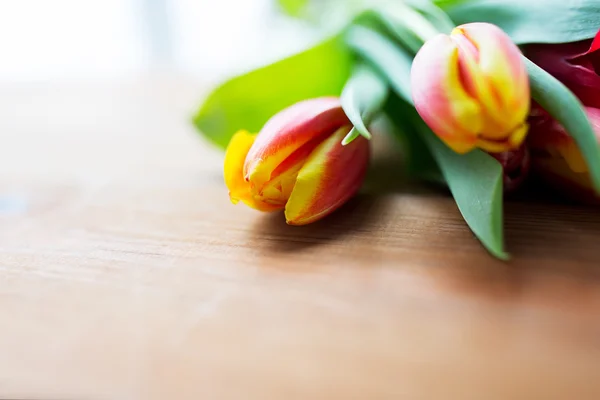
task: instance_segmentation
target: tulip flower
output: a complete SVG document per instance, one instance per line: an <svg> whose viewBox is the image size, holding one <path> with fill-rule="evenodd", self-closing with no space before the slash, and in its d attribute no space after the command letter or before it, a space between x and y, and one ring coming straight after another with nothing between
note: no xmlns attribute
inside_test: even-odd
<svg viewBox="0 0 600 400"><path fill-rule="evenodd" d="M412 95L416 109L435 134L457 153L465 153L475 148L480 148L493 154L518 149L526 137L528 128L526 120L529 111L530 95L528 75L519 49L501 29L489 23L471 23L456 27L450 35L440 34L427 41L413 60L411 76Z"/></svg>
<svg viewBox="0 0 600 400"><path fill-rule="evenodd" d="M282 111L271 118L257 135L242 131L235 134L227 149L224 168L225 181L230 193L231 200L234 204L240 201L253 208L263 211L285 210L286 223L293 225L303 225L316 221L336 210L358 191L366 173L369 157L369 142L361 136L346 146L340 144L352 127L340 104L340 99L333 97L325 97L300 102Z"/></svg>
<svg viewBox="0 0 600 400"><path fill-rule="evenodd" d="M572 43L558 44L542 44L530 45L525 48L526 55L535 63L564 83L587 106L600 108L600 31L595 39Z"/></svg>
<svg viewBox="0 0 600 400"><path fill-rule="evenodd" d="M559 189L567 197L590 203L599 203L600 199L595 193L589 174L587 165L575 141L558 122L553 119L542 109L537 106L533 108L530 120L531 127L528 142L531 152L533 169L548 183ZM600 143L600 108L586 107L585 110Z"/></svg>
<svg viewBox="0 0 600 400"><path fill-rule="evenodd" d="M577 145L562 126L554 120L539 105L532 108L530 119L531 135L527 142L531 149L533 169L550 184L563 190L565 196L588 202L599 203L600 199L594 191L589 175L587 165ZM564 83L584 103L586 112L600 142L600 31L594 39L572 43L556 44L542 44L528 45L524 50L531 60Z"/></svg>

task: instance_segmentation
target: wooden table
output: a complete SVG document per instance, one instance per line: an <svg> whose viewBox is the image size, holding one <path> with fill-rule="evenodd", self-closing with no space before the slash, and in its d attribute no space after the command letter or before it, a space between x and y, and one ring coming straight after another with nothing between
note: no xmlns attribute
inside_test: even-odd
<svg viewBox="0 0 600 400"><path fill-rule="evenodd" d="M265 215L229 203L221 175L222 153L203 142L190 123L190 115L205 91L191 81L178 77L154 76L124 83L5 85L0 89L0 398L142 399L599 399L600 391L600 213L594 209L539 202L512 201L507 205L506 231L513 262L501 263L488 256L465 226L451 198L443 191L402 187L390 176L368 184L366 192L325 221L303 228L286 226L281 215ZM374 165L394 164L389 155Z"/></svg>

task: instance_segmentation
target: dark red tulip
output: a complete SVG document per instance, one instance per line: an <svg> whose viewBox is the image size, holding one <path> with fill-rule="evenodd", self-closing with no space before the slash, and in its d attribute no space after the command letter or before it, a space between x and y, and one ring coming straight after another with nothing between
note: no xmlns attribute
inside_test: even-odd
<svg viewBox="0 0 600 400"><path fill-rule="evenodd" d="M576 143L566 130L545 111L537 105L533 105L529 118L530 132L527 142L531 152L532 167L539 176L566 196L580 201L596 203L600 202L600 198L593 189L587 165ZM594 39L571 43L557 44L538 44L526 46L525 53L532 61L564 83L585 105L585 110L600 142L600 30Z"/></svg>
<svg viewBox="0 0 600 400"><path fill-rule="evenodd" d="M525 47L525 53L532 61L564 83L573 93L577 95L586 106L600 108L600 30L594 39L571 43L559 44L541 44L529 45Z"/></svg>

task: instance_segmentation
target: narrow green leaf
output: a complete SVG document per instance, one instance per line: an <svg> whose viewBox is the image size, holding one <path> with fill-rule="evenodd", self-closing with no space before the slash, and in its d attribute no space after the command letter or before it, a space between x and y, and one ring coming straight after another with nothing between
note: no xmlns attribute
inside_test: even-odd
<svg viewBox="0 0 600 400"><path fill-rule="evenodd" d="M464 155L459 155L446 146L420 119L416 124L437 162L463 217L473 232L487 250L496 257L505 261L510 257L504 250L503 225L503 171L501 166L493 157L479 150L474 150Z"/></svg>
<svg viewBox="0 0 600 400"><path fill-rule="evenodd" d="M410 20L415 19L425 19L417 11L409 7L403 3L396 5L398 3L390 3L378 8L370 8L356 15L350 25L351 27L356 26L360 28L366 28L388 39L393 44L404 48L414 55L421 48L424 42L419 33L425 35L431 30L435 30L427 20L420 22L430 25L420 29L413 29L415 23ZM430 0L414 0L427 2ZM418 21L415 25L419 25Z"/></svg>
<svg viewBox="0 0 600 400"><path fill-rule="evenodd" d="M380 12L377 16L386 29L388 29L395 39L413 53L416 54L422 46L424 42L417 34L408 27L400 20L385 12Z"/></svg>
<svg viewBox="0 0 600 400"><path fill-rule="evenodd" d="M465 155L456 154L437 138L418 115L412 105L410 86L410 73L412 57L408 51L404 51L384 36L370 29L354 26L349 31L346 39L349 46L365 60L375 66L385 76L396 93L404 102L399 99L394 108L387 111L401 131L410 132L410 125L414 126L431 152L449 187L460 211L470 228L486 249L497 258L506 260L509 256L505 253L502 221L503 215L503 173L501 165L492 157L477 149ZM409 145L419 146L419 140L408 141L410 134L403 137Z"/></svg>
<svg viewBox="0 0 600 400"><path fill-rule="evenodd" d="M394 37L399 42L414 54L417 53L425 42L440 33L450 33L454 27L454 23L450 19L447 14L429 0L405 0L391 2L374 12L375 15Z"/></svg>
<svg viewBox="0 0 600 400"><path fill-rule="evenodd" d="M596 0L486 0L451 1L446 0L439 3L457 24L462 24L472 22L489 22L497 25L509 34L517 44L531 43L559 43L577 41L594 37L600 25L600 1Z"/></svg>
<svg viewBox="0 0 600 400"><path fill-rule="evenodd" d="M486 153L479 150L474 150L464 155L457 154L445 145L430 129L422 120L413 107L399 100L393 101L391 97L388 105L387 112L398 126L407 134L404 138L411 141L407 143L419 147L423 145L410 136L410 126L416 129L431 152L452 194L463 217L470 228L483 245L491 254L500 259L506 260L510 257L504 250L503 221L503 171L501 165L492 157ZM435 178L435 170L431 170L431 177ZM425 153L420 149L419 154Z"/></svg>
<svg viewBox="0 0 600 400"><path fill-rule="evenodd" d="M354 50L363 60L376 68L388 81L393 90L401 96L405 101L411 102L410 87L410 73L413 57L408 51L404 50L384 36L377 32L371 29L355 25L350 28L346 35L346 41L350 48Z"/></svg>
<svg viewBox="0 0 600 400"><path fill-rule="evenodd" d="M600 148L592 126L581 103L574 94L555 78L523 56L529 74L532 94L533 99L537 102L561 124L574 139L588 165L592 182L595 188L596 192L600 194Z"/></svg>
<svg viewBox="0 0 600 400"><path fill-rule="evenodd" d="M357 138L358 134L368 139L371 139L371 134L368 130L367 126L381 109L387 97L388 93L387 83L374 71L368 66L359 64L355 69L350 79L344 88L341 97L342 106L348 117L354 126L354 129L347 135L341 144L346 145Z"/></svg>
<svg viewBox="0 0 600 400"><path fill-rule="evenodd" d="M455 24L446 12L443 10L436 4L430 0L406 0L406 4L412 7L418 11L436 28L438 32L449 34L455 26ZM391 4L398 4L395 2Z"/></svg>
<svg viewBox="0 0 600 400"><path fill-rule="evenodd" d="M339 96L345 83L349 79L353 58L340 36L336 36L306 51L286 59L229 80L210 94L194 118L195 125L205 137L220 147L226 147L231 137L237 130L246 129L252 132L258 132L269 118L283 109L299 101L311 98L330 95Z"/></svg>
<svg viewBox="0 0 600 400"><path fill-rule="evenodd" d="M361 133L355 128L357 127L353 127L351 130L345 137L342 141L342 146L345 146L349 144L360 136L361 136Z"/></svg>

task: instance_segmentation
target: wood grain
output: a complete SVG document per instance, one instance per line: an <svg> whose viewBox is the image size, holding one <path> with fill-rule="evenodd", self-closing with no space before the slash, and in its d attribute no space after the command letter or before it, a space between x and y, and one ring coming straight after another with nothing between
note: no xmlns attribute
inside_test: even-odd
<svg viewBox="0 0 600 400"><path fill-rule="evenodd" d="M187 79L169 76L154 76L130 82L96 84L5 86L0 95L0 398L19 397L93 399L600 399L600 213L595 209L563 205L549 201L508 201L505 227L513 262L503 263L490 258L469 232L450 197L443 191L398 183L394 148L381 155L373 170L390 172L370 181L361 195L327 220L304 228L287 227L281 215L263 215L229 203L221 178L221 153L200 140L189 123L191 111L205 91Z"/></svg>

